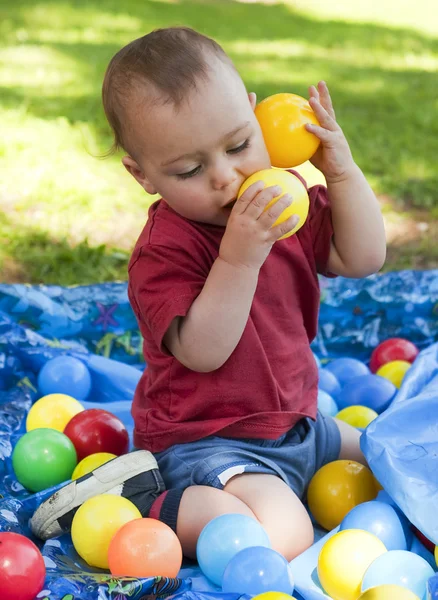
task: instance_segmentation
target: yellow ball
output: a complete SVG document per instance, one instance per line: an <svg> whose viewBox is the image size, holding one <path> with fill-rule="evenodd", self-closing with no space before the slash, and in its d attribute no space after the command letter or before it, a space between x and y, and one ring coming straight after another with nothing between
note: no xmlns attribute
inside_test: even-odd
<svg viewBox="0 0 438 600"><path fill-rule="evenodd" d="M313 477L308 488L307 499L310 510L315 519L324 529L331 530L338 526L349 511L359 504L375 499L377 492L374 477L370 469L355 461L343 460L338 460L329 463L320 468Z"/></svg>
<svg viewBox="0 0 438 600"><path fill-rule="evenodd" d="M357 600L420 600L417 595L407 588L392 584L383 584L369 589L362 594Z"/></svg>
<svg viewBox="0 0 438 600"><path fill-rule="evenodd" d="M99 467L112 459L116 458L116 455L109 453L101 452L99 453L91 454L80 461L74 470L71 479L74 480L79 478L91 472L95 469Z"/></svg>
<svg viewBox="0 0 438 600"><path fill-rule="evenodd" d="M387 363L379 368L376 374L387 379L393 383L399 389L406 373L412 365L409 362L401 360L396 360Z"/></svg>
<svg viewBox="0 0 438 600"><path fill-rule="evenodd" d="M35 402L29 411L26 421L26 430L29 431L39 428L48 428L57 430L63 432L69 421L77 414L83 411L84 407L74 398L65 394L50 394L41 398Z"/></svg>
<svg viewBox="0 0 438 600"><path fill-rule="evenodd" d="M438 566L438 546L435 546L434 555L437 566Z"/></svg>
<svg viewBox="0 0 438 600"><path fill-rule="evenodd" d="M297 600L293 597L285 593L281 592L264 592L264 593L257 595L253 597L253 600Z"/></svg>
<svg viewBox="0 0 438 600"><path fill-rule="evenodd" d="M278 239L284 239L290 236L300 229L304 223L307 217L309 209L309 199L307 191L305 187L298 177L287 171L276 169L266 169L255 173L246 180L242 185L238 193L238 198L242 195L250 185L260 180L264 182L265 187L269 187L279 185L283 190L281 194L277 196L267 205L266 210L271 206L285 194L288 193L292 196L293 201L291 205L284 210L274 224L274 226L284 222L292 215L299 215L299 221L295 228Z"/></svg>
<svg viewBox="0 0 438 600"><path fill-rule="evenodd" d="M120 496L108 494L104 494L90 498L79 507L73 519L71 533L73 544L78 554L91 566L108 570L108 547L113 537L120 528L128 522L141 517L140 512L132 502Z"/></svg>
<svg viewBox="0 0 438 600"><path fill-rule="evenodd" d="M309 123L319 125L317 118L308 101L299 95L287 93L279 93L266 98L256 106L255 115L260 125L268 152L273 166L281 168L290 168L301 164L311 158L318 148L320 141L316 136L305 129L305 124Z"/></svg>
<svg viewBox="0 0 438 600"><path fill-rule="evenodd" d="M363 530L352 529L342 531L334 535L324 544L319 555L317 569L319 580L325 592L335 600L356 600L360 596L362 579L367 569L376 558L387 551L386 547L378 537Z"/></svg>
<svg viewBox="0 0 438 600"><path fill-rule="evenodd" d="M359 405L352 405L343 409L338 413L336 414L336 418L345 422L356 428L365 428L378 416L377 412L367 407Z"/></svg>

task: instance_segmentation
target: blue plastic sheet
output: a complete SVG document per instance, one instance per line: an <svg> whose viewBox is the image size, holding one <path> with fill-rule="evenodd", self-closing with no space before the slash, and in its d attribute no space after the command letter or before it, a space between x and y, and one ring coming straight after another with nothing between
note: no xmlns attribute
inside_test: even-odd
<svg viewBox="0 0 438 600"><path fill-rule="evenodd" d="M370 465L387 492L409 518L426 535L438 543L438 344L438 271L418 272L406 271L371 277L362 281L338 280L321 280L322 296L319 332L312 348L324 362L338 356L353 356L367 361L374 346L391 336L407 337L423 350L390 408L367 428L361 441ZM141 350L141 339L127 298L126 283L67 288L49 286L0 285L0 531L12 531L31 536L27 523L36 506L57 488L30 495L15 480L11 463L12 448L23 432L27 411L37 397L36 380L38 371L47 360L62 353L74 355L88 364L94 385L85 407L104 406L119 416L131 432L133 427L130 404L135 387L144 365ZM204 578L195 564L185 564L177 579L150 578L141 580L113 578L107 573L89 567L76 554L69 535L42 544L34 539L42 551L47 567L46 587L38 598L52 600L138 600L152 595L162 597L171 594L189 600L237 600L238 595L223 594ZM302 576L295 595L306 600L323 597L305 577L312 578L315 566L316 546L300 557ZM432 598L438 597L435 577L429 584ZM431 555L419 544L417 550L431 561Z"/></svg>

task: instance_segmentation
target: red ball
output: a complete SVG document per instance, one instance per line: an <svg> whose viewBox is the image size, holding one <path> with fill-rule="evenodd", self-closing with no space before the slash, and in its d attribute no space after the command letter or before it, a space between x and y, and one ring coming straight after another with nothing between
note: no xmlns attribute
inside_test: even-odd
<svg viewBox="0 0 438 600"><path fill-rule="evenodd" d="M6 532L0 533L0 582L1 600L33 600L36 596L43 588L45 580L46 572L44 561L40 552L36 545L30 540L24 536L16 533Z"/></svg>
<svg viewBox="0 0 438 600"><path fill-rule="evenodd" d="M128 453L129 447L129 435L124 425L120 419L113 414L103 409L87 409L77 414L70 420L65 429L64 433L72 442L76 450L79 462L85 457L95 453L105 452L114 454L118 456Z"/></svg>
<svg viewBox="0 0 438 600"><path fill-rule="evenodd" d="M376 373L380 367L390 362L397 360L401 360L413 363L419 352L419 349L411 342L405 339L399 338L392 338L383 342L376 347L372 353L370 361L370 370L374 373Z"/></svg>

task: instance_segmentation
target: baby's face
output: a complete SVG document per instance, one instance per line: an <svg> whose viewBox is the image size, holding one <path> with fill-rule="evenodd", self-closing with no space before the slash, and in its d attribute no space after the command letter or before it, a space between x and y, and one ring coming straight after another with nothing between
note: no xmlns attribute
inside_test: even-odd
<svg viewBox="0 0 438 600"><path fill-rule="evenodd" d="M233 203L244 180L255 172L270 167L270 161L259 125L254 113L254 102L250 100L241 80L231 68L218 61L209 80L199 82L199 89L192 91L178 110L171 103L147 109L137 108L133 141L138 149L137 160L145 179L139 183L150 193L158 193L177 212L185 217L196 221L225 226Z"/></svg>

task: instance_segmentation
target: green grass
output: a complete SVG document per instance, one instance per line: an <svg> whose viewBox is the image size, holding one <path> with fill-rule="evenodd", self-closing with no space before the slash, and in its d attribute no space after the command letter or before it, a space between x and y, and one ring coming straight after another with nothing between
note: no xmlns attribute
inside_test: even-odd
<svg viewBox="0 0 438 600"><path fill-rule="evenodd" d="M150 199L123 170L119 157L103 160L95 158L109 147L112 141L100 106L100 86L108 60L122 45L156 27L178 24L190 25L216 38L233 57L249 89L257 92L259 98L284 90L306 95L308 85L324 78L329 83L339 121L347 134L355 157L379 195L389 200L392 213L403 210L412 219L436 219L438 188L438 132L436 83L438 59L438 11L430 0L370 0L364 3L324 0L289 0L276 4L218 0L190 1L82 0L58 1L18 0L0 6L0 269L2 280L70 284L125 279L128 256L145 219ZM414 247L403 244L393 246L387 268L437 265L436 243L429 243L423 231Z"/></svg>

